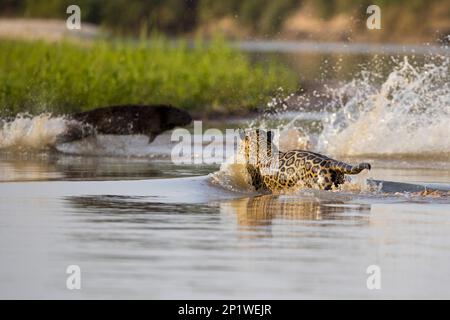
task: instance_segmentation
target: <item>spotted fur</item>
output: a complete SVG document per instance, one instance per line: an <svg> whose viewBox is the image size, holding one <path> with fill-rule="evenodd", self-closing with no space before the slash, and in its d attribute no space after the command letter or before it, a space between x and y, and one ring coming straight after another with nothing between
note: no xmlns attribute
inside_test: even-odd
<svg viewBox="0 0 450 320"><path fill-rule="evenodd" d="M345 174L357 174L366 169L370 170L372 166L368 163L361 163L355 166L344 163L314 152L302 150L293 150L285 152L278 151L274 145L273 140L273 132L258 129L245 132L242 136L246 163L246 168L251 178L251 182L257 191L276 191L285 189L300 185L307 188L317 188L325 190L330 190L334 186L336 187L345 182Z"/></svg>

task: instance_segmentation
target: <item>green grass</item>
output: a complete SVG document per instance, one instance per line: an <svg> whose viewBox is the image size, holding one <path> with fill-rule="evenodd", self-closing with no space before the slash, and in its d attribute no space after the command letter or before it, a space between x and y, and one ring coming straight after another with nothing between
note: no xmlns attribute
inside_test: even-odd
<svg viewBox="0 0 450 320"><path fill-rule="evenodd" d="M93 109L97 107L116 104L135 103L143 104L162 103L172 104L190 111L205 113L218 111L225 112L247 111L266 102L279 86L288 91L294 91L297 87L297 77L289 70L273 61L262 64L252 63L247 55L230 48L223 40L217 39L207 46L199 42L193 48L189 48L186 43L174 44L160 37L155 36L149 41L132 42L118 41L104 41L93 43L57 42L0 40L0 114L9 115L21 112L37 113L46 112L62 113Z"/></svg>

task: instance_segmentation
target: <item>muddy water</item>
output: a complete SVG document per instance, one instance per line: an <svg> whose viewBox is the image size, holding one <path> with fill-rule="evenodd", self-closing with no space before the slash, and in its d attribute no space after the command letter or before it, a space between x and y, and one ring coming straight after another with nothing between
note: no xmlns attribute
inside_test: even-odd
<svg viewBox="0 0 450 320"><path fill-rule="evenodd" d="M0 298L276 298L450 298L450 141L450 98L448 60L436 57L433 63L419 65L401 58L387 74L365 70L324 93L308 98L278 100L268 106L269 113L256 119L242 119L237 123L221 123L219 127L260 126L280 129L280 144L286 149L306 147L352 163L368 160L374 168L357 176L336 191L296 190L274 195L256 194L249 185L243 166L225 162L221 164L174 164L171 159L170 133L161 135L149 146L145 137L123 137L101 136L94 140L54 146L55 136L64 130L64 119L43 115L35 117L19 117L3 125L0 133ZM81 290L68 290L66 285L68 265L78 265L81 269ZM369 290L367 268L374 265L379 266L381 289ZM410 192L402 183L431 187L442 191ZM367 183L372 179L385 181L374 187ZM315 109L311 102L323 102ZM204 125L214 127L217 122Z"/></svg>

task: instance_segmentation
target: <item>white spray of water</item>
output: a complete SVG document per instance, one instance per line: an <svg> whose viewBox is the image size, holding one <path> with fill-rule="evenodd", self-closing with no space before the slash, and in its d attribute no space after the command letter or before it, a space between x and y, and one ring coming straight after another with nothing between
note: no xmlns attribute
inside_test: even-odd
<svg viewBox="0 0 450 320"><path fill-rule="evenodd" d="M158 136L152 144L148 144L148 137L141 135L124 136L110 135L99 135L91 136L81 140L68 143L58 143L58 137L65 134L69 126L81 125L74 120L70 120L63 116L53 116L49 112L35 116L25 114L19 114L13 120L0 122L0 150L24 152L37 152L46 151L51 148L67 154L84 155L118 156L123 157L131 156L140 157L155 157L166 158L170 156L170 136L164 135Z"/></svg>
<svg viewBox="0 0 450 320"><path fill-rule="evenodd" d="M431 62L419 67L412 64L406 59L398 63L381 85L377 81L381 76L372 71L364 70L352 81L334 89L328 89L327 95L332 99L323 99L328 105L326 110L317 110L310 107L307 111L293 112L288 105L281 103L281 108L275 116L271 112L262 122L277 118L283 119L284 123L278 126L281 132L281 150L294 149L310 149L337 157L370 155L387 156L395 155L406 156L450 156L450 81L449 58L433 57ZM60 151L75 154L87 154L121 156L170 156L170 144L162 136L149 145L144 137L117 137L99 136L95 139L82 141L61 145L55 145L57 137L66 130L68 120L63 117L52 117L49 113L36 116L19 115L12 121L0 123L0 149L17 148L44 150L50 146L54 146ZM297 120L315 120L322 121L323 129L321 133L312 133L298 124ZM278 104L275 98L268 107Z"/></svg>
<svg viewBox="0 0 450 320"><path fill-rule="evenodd" d="M318 139L318 150L335 155L357 156L362 155L410 155L415 156L450 155L450 81L449 58L444 58L438 63L429 63L419 67L415 67L409 63L409 59L405 58L390 74L381 86L374 85L368 72L361 72L361 78L355 80L332 92L333 98L330 106L337 111L328 114L323 121L324 129Z"/></svg>
<svg viewBox="0 0 450 320"><path fill-rule="evenodd" d="M433 57L434 62L425 64L421 67L413 66L406 57L401 61L396 63L396 66L380 85L378 81L383 76L366 70L352 81L334 89L328 88L326 95L330 97L328 104L323 112L311 111L291 112L283 99L272 100L268 106L270 112L259 119L250 123L249 127L276 128L280 129L280 150L299 149L309 149L339 158L349 156L363 157L368 155L388 158L392 156L407 158L412 157L450 159L450 69L449 57ZM243 182L249 180L244 167L226 162L214 176L221 184L229 189L242 189ZM339 191L374 191L366 184L367 172L364 172L339 187ZM311 132L297 124L297 120L317 120L322 121L323 129L319 134Z"/></svg>
<svg viewBox="0 0 450 320"><path fill-rule="evenodd" d="M3 123L3 124L0 128L0 149L33 149L44 150L50 146L54 145L58 135L63 133L66 129L67 120L63 117L53 117L47 113L36 116L32 116L25 114L20 114L12 121Z"/></svg>

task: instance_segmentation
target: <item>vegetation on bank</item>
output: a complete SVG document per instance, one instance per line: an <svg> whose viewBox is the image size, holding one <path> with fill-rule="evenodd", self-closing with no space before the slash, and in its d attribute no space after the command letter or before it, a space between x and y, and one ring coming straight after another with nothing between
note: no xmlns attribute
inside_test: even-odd
<svg viewBox="0 0 450 320"><path fill-rule="evenodd" d="M163 38L155 36L150 39L137 42L107 41L80 44L66 41L55 43L29 41L0 40L0 114L5 115L22 112L39 113L46 111L60 113L72 112L92 109L100 106L130 103L148 104L157 103L168 103L198 113L221 112L245 112L266 102L277 88L282 87L291 92L296 90L298 83L297 77L294 73L275 61L267 61L263 63L253 63L247 55L229 47L223 40L217 39L208 44L199 41L193 47L183 42L175 44Z"/></svg>

